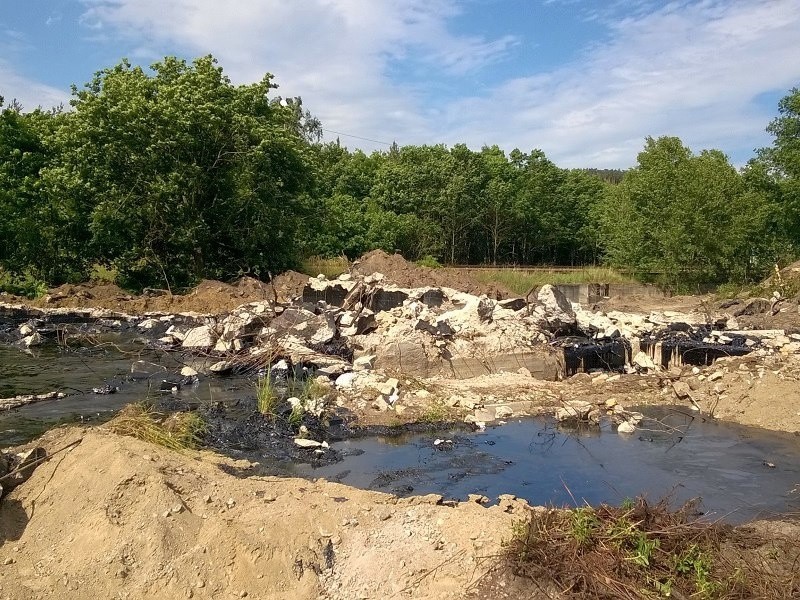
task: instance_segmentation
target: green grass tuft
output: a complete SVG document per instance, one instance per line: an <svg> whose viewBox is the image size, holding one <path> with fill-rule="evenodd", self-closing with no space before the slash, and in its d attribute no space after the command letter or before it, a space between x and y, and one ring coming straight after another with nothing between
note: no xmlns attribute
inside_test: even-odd
<svg viewBox="0 0 800 600"><path fill-rule="evenodd" d="M266 376L258 378L255 384L257 405L258 410L261 414L269 416L274 416L276 412L279 402L279 398L274 383L268 373Z"/></svg>

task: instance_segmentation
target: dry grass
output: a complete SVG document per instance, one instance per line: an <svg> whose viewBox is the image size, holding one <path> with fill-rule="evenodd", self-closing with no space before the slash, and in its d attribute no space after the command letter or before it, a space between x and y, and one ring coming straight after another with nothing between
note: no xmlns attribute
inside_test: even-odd
<svg viewBox="0 0 800 600"><path fill-rule="evenodd" d="M496 283L505 286L516 294L523 295L534 287L549 284L616 283L636 283L636 281L611 268L589 267L578 270L560 270L555 267L551 270L501 269L482 269L474 271L474 277L479 281L486 284Z"/></svg>
<svg viewBox="0 0 800 600"><path fill-rule="evenodd" d="M301 266L301 271L305 274L315 277L320 274L324 274L327 278L332 279L337 277L343 273L348 272L350 265L348 260L344 256L332 258L310 257L303 260Z"/></svg>
<svg viewBox="0 0 800 600"><path fill-rule="evenodd" d="M176 413L166 416L157 412L149 405L143 402L126 405L113 420L108 423L108 427L113 433L132 437L178 451L183 451L197 448L202 443L202 439L207 427L205 422L196 412L186 412Z"/></svg>
<svg viewBox="0 0 800 600"><path fill-rule="evenodd" d="M707 599L800 598L800 549L796 540L758 537L754 530L715 523L700 522L689 517L686 511L670 511L665 501L651 507L643 498L615 507L605 505L568 510L548 510L532 513L529 519L516 525L512 540L507 544L505 558L515 575L530 579L532 588L558 590L558 597L633 599L646 598Z"/></svg>

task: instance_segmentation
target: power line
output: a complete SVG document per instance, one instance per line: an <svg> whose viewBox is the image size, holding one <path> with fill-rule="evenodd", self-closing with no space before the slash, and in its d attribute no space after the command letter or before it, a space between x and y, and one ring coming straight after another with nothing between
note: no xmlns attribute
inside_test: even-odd
<svg viewBox="0 0 800 600"><path fill-rule="evenodd" d="M392 146L392 143L360 136L322 128L321 129L325 132L336 134L361 140L366 141L382 144L388 146Z"/></svg>

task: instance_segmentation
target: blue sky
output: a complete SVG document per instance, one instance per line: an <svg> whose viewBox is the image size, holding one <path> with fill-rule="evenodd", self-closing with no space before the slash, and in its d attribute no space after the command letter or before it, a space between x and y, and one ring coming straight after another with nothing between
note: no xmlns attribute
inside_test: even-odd
<svg viewBox="0 0 800 600"><path fill-rule="evenodd" d="M627 167L633 165L647 135L677 135L694 150L719 147L739 166L771 140L763 128L777 115L777 100L800 83L800 0L627 0L0 0L0 95L18 99L28 108L68 101L71 84L83 85L96 70L116 64L123 56L145 66L170 53L188 58L212 52L235 83L257 81L266 71L275 74L281 96L300 96L326 129L379 141L374 143L341 135L344 144L369 150L385 147L378 142L467 144L474 148L496 143L507 150L540 148L561 167Z"/></svg>

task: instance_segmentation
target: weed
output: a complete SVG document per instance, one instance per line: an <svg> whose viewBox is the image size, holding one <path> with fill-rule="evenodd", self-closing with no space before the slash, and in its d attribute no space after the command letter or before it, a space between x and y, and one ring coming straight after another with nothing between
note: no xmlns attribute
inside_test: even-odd
<svg viewBox="0 0 800 600"><path fill-rule="evenodd" d="M303 418L305 414L305 410L302 404L296 404L292 409L288 417L287 421L290 426L295 429L299 428L303 422Z"/></svg>
<svg viewBox="0 0 800 600"><path fill-rule="evenodd" d="M449 415L447 408L442 402L437 400L427 406L419 419L420 422L435 423L446 421L448 419Z"/></svg>
<svg viewBox="0 0 800 600"><path fill-rule="evenodd" d="M132 437L178 451L197 448L202 442L203 437L207 429L207 425L201 416L195 412L175 413L166 417L155 411L153 407L144 402L140 402L125 406L117 416L108 425L109 429L115 433Z"/></svg>
<svg viewBox="0 0 800 600"><path fill-rule="evenodd" d="M581 507L571 512L571 534L580 546L585 546L591 543L594 537L595 531L600 524L594 511L591 507Z"/></svg>
<svg viewBox="0 0 800 600"><path fill-rule="evenodd" d="M271 417L275 415L279 403L279 399L276 391L274 383L269 375L257 379L255 386L256 390L257 408L260 413Z"/></svg>
<svg viewBox="0 0 800 600"><path fill-rule="evenodd" d="M349 262L344 256L332 258L314 257L310 257L302 261L301 267L301 271L305 274L315 277L319 274L323 274L330 279L335 278L348 271L350 266Z"/></svg>
<svg viewBox="0 0 800 600"><path fill-rule="evenodd" d="M21 275L13 275L0 269L0 292L6 292L14 295L26 297L30 299L36 299L46 294L48 290L46 283L27 271Z"/></svg>
<svg viewBox="0 0 800 600"><path fill-rule="evenodd" d="M442 265L434 256L430 255L425 255L424 257L416 261L416 264L419 266L437 269L442 267Z"/></svg>
<svg viewBox="0 0 800 600"><path fill-rule="evenodd" d="M290 385L290 395L294 396L300 399L304 404L309 401L313 401L323 397L327 394L327 389L313 378L310 377L302 380L293 379Z"/></svg>
<svg viewBox="0 0 800 600"><path fill-rule="evenodd" d="M566 591L564 597L587 598L643 598L663 597L704 599L800 598L800 583L795 576L796 565L800 558L800 547L792 537L776 539L761 537L752 530L739 531L720 523L708 523L691 520L684 511L670 511L665 501L653 506L640 498L634 502L626 501L622 507L604 505L566 510L552 509L532 512L526 521L513 523L511 541L506 544L505 557L514 575L531 579L536 590L544 586ZM779 548L780 563L764 561L764 552L770 544Z"/></svg>

